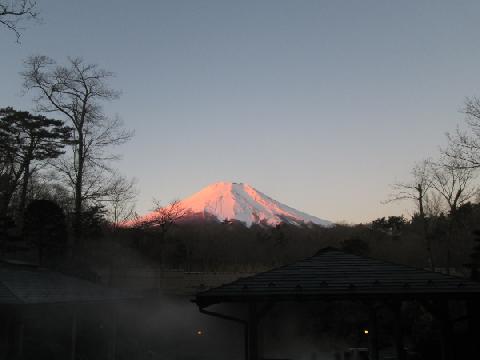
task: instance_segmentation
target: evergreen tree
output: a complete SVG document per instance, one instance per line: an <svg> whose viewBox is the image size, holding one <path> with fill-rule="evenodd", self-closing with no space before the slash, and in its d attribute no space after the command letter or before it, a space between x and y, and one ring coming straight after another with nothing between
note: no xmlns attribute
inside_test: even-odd
<svg viewBox="0 0 480 360"><path fill-rule="evenodd" d="M0 109L0 179L1 183L0 194L0 212L6 213L12 197L21 184L20 194L19 213L22 218L26 203L26 197L30 178L39 163L45 160L55 158L63 154L63 148L69 140L71 129L65 126L63 122L59 120L50 119L40 115L34 115L24 111L17 111L12 108Z"/></svg>
<svg viewBox="0 0 480 360"><path fill-rule="evenodd" d="M61 254L65 248L67 243L67 234L64 214L61 208L54 202L49 200L33 200L27 207L25 213L24 234L24 238L37 248L38 252L38 258L39 264L43 264L45 259L45 255Z"/></svg>

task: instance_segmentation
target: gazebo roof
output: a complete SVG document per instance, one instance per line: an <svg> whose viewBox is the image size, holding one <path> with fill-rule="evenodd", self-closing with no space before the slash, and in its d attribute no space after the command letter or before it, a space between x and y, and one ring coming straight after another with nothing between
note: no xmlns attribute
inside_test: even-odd
<svg viewBox="0 0 480 360"><path fill-rule="evenodd" d="M199 293L194 301L201 307L223 302L273 301L339 299L372 298L385 298L394 297L403 299L410 298L418 298L429 299L437 297L452 298L480 297L480 283L463 278L443 274L348 253L334 248L329 247L321 250L315 255L297 262L235 281L231 283Z"/></svg>
<svg viewBox="0 0 480 360"><path fill-rule="evenodd" d="M108 288L79 278L68 276L58 272L51 271L44 269L6 266L7 267L0 267L0 305L24 305L47 304L97 303L131 299L134 297L118 290Z"/></svg>

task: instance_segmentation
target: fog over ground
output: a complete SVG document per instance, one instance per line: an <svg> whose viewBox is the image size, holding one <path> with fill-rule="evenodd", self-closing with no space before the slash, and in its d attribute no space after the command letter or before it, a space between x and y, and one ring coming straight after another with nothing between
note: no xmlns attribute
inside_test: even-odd
<svg viewBox="0 0 480 360"><path fill-rule="evenodd" d="M176 359L180 360L227 359L244 359L244 325L200 313L196 305L191 302L189 297L161 297L155 300L150 300L139 303L117 306L119 317L119 339L118 350L119 358L123 359L122 347L136 348L140 359ZM334 352L356 344L338 340L338 337L326 335L324 331L329 326L325 322L319 326L318 321L319 313L314 310L318 306L322 312L329 307L324 304L304 304L289 303L276 306L262 319L260 340L265 358L274 359L314 360L333 359ZM245 319L247 318L246 308L243 304L212 305L209 310Z"/></svg>

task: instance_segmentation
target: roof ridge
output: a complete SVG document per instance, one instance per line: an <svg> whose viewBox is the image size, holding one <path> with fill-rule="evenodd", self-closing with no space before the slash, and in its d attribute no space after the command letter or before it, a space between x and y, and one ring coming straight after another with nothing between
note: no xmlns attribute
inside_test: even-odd
<svg viewBox="0 0 480 360"><path fill-rule="evenodd" d="M315 255L310 258L316 257L328 252L335 251L346 254L354 256L361 259L366 259L372 261L380 262L385 264L397 266L414 270L420 271L424 273L431 273L439 275L448 278L466 281L477 284L480 283L469 278L450 274L445 274L440 272L429 270L412 265L394 262L394 261L376 258L366 255L360 255L331 246L327 246L327 247L320 249Z"/></svg>
<svg viewBox="0 0 480 360"><path fill-rule="evenodd" d="M295 301L299 299L322 299L326 297L342 299L350 299L354 297L375 296L379 297L392 296L402 296L406 299L421 296L469 296L480 297L480 283L466 278L444 274L393 262L350 253L333 247L329 246L319 250L315 255L247 277L196 294L195 302L198 306L203 307L222 302L269 301Z"/></svg>
<svg viewBox="0 0 480 360"><path fill-rule="evenodd" d="M323 248L322 248L319 250L312 256L310 257L316 257L324 253L332 251L338 251L346 253L349 253L333 246L328 246Z"/></svg>

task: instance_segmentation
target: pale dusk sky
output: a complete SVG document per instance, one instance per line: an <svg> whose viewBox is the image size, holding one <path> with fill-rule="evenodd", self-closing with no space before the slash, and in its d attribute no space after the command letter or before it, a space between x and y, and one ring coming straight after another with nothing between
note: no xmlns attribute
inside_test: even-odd
<svg viewBox="0 0 480 360"><path fill-rule="evenodd" d="M480 95L479 1L313 1L257 0L253 1L205 0L138 1L38 0L43 23L28 24L19 45L11 32L0 30L0 105L32 110L31 95L21 95L22 61L31 54L45 54L61 62L68 56L80 56L117 74L111 86L122 91L121 98L104 106L110 115L119 115L136 134L133 140L118 150L124 157L116 166L126 175L137 178L140 191L138 210L142 214L151 208L153 196L165 202L188 196L215 181L246 182L275 199L302 211L332 221L365 222L377 217L411 213L411 203L383 205L393 181L405 179L415 162L437 154L439 146L445 143L445 134L464 120L459 111L466 96Z"/></svg>

